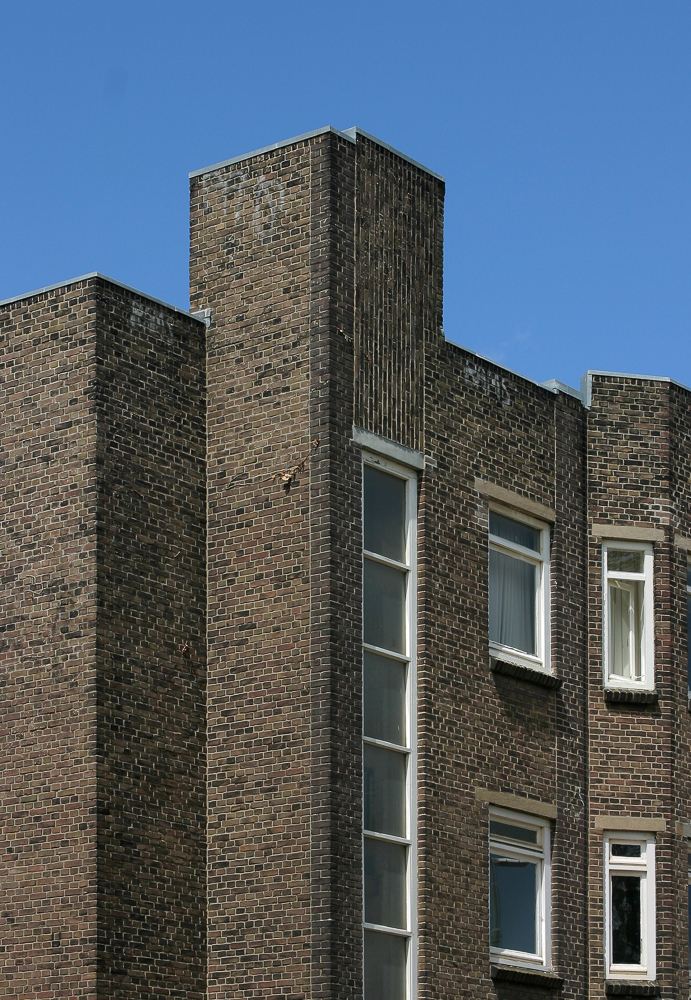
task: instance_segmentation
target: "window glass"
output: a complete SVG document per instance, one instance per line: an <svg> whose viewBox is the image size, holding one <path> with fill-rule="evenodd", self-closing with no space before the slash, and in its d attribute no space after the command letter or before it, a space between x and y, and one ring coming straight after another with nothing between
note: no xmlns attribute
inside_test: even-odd
<svg viewBox="0 0 691 1000"><path fill-rule="evenodd" d="M490 855L490 942L493 947L534 954L538 951L536 932L537 862L494 854Z"/></svg>
<svg viewBox="0 0 691 1000"><path fill-rule="evenodd" d="M406 925L406 846L381 840L365 838L364 844L365 866L365 922L404 929Z"/></svg>
<svg viewBox="0 0 691 1000"><path fill-rule="evenodd" d="M406 744L406 664L380 656L369 651L364 652L364 736L400 745Z"/></svg>
<svg viewBox="0 0 691 1000"><path fill-rule="evenodd" d="M634 680L641 680L641 637L643 622L643 581L623 581L612 578L609 582L610 606L610 674Z"/></svg>
<svg viewBox="0 0 691 1000"><path fill-rule="evenodd" d="M531 824L527 816L525 822L514 822L511 814L499 810L490 812L490 872L490 948L495 960L513 962L517 953L523 961L529 961L544 966L549 960L548 922L546 918L549 908L549 830L542 821Z"/></svg>
<svg viewBox="0 0 691 1000"><path fill-rule="evenodd" d="M540 530L490 510L490 534L494 535L537 552L540 550Z"/></svg>
<svg viewBox="0 0 691 1000"><path fill-rule="evenodd" d="M606 835L605 842L607 913L607 950L608 954L607 977L614 979L643 976L653 981L656 977L655 884L655 838L622 834L613 839Z"/></svg>
<svg viewBox="0 0 691 1000"><path fill-rule="evenodd" d="M364 638L367 643L404 654L406 650L405 621L405 601L406 573L393 567L367 559L364 563Z"/></svg>
<svg viewBox="0 0 691 1000"><path fill-rule="evenodd" d="M638 844L612 844L611 849L611 853L613 857L641 858L641 846Z"/></svg>
<svg viewBox="0 0 691 1000"><path fill-rule="evenodd" d="M365 464L364 469L364 545L365 549L401 562L405 562L405 480L399 478Z"/></svg>
<svg viewBox="0 0 691 1000"><path fill-rule="evenodd" d="M612 572L643 573L644 569L644 552L640 550L625 550L612 548L608 550L608 570Z"/></svg>
<svg viewBox="0 0 691 1000"><path fill-rule="evenodd" d="M406 837L405 799L406 795L406 755L401 753L365 743L364 748L364 824L366 830L399 837Z"/></svg>
<svg viewBox="0 0 691 1000"><path fill-rule="evenodd" d="M522 841L526 843L536 845L538 841L538 835L537 830L525 828L497 820L491 820L490 825L490 834L511 839Z"/></svg>
<svg viewBox="0 0 691 1000"><path fill-rule="evenodd" d="M491 548L489 560L489 639L532 655L536 655L536 581L537 567L533 564Z"/></svg>
<svg viewBox="0 0 691 1000"><path fill-rule="evenodd" d="M416 673L414 636L416 626L414 581L416 548L414 507L415 477L401 469L388 471L384 459L380 466L363 465L363 733L362 737L364 922L364 1000L410 1000L409 983L415 981L416 891L416 858L409 832L415 823L415 759L412 747L415 740L414 694ZM371 648L376 646L388 655L380 655Z"/></svg>
<svg viewBox="0 0 691 1000"><path fill-rule="evenodd" d="M603 604L603 626L605 634L605 683L622 686L644 684L652 690L654 680L654 642L652 573L653 567L652 546L642 545L635 548L621 548L615 543L607 543L603 546L606 591Z"/></svg>
<svg viewBox="0 0 691 1000"><path fill-rule="evenodd" d="M612 874L611 879L612 958L612 965L640 965L641 958L641 878L633 875Z"/></svg>
<svg viewBox="0 0 691 1000"><path fill-rule="evenodd" d="M365 931L364 942L365 1000L406 1000L406 955L407 943L406 938L389 934Z"/></svg>

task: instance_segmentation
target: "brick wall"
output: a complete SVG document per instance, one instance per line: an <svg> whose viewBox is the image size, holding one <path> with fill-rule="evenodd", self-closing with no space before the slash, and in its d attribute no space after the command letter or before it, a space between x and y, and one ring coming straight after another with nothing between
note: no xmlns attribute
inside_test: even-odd
<svg viewBox="0 0 691 1000"><path fill-rule="evenodd" d="M356 350L355 421L359 426L414 449L424 448L424 366L426 342L437 340L442 323L443 237L444 182L376 142L358 133L356 149L356 221L355 344Z"/></svg>
<svg viewBox="0 0 691 1000"><path fill-rule="evenodd" d="M194 178L191 187L191 307L211 309L208 349L208 795L208 997L308 997L310 978L310 497L309 488L313 451L310 434L310 298L311 226L310 143L304 142Z"/></svg>
<svg viewBox="0 0 691 1000"><path fill-rule="evenodd" d="M3 562L2 634L0 638L0 694L3 724L0 730L0 943L0 996L29 998L96 997L97 854L96 847L96 510L97 498L95 384L95 301L93 283L83 282L0 307L0 375L2 379L0 514Z"/></svg>
<svg viewBox="0 0 691 1000"><path fill-rule="evenodd" d="M671 695L676 709L673 735L674 751L672 766L674 802L675 840L671 876L677 889L672 905L671 919L674 929L672 944L673 963L683 991L687 971L690 967L687 926L688 912L685 888L687 882L689 843L680 833L678 825L691 822L691 714L688 709L687 688L686 570L689 553L682 547L674 546L670 562L670 614L672 625L670 639L671 669ZM672 384L669 389L670 399L670 447L671 457L672 529L686 539L691 539L691 419L689 405L689 392Z"/></svg>
<svg viewBox="0 0 691 1000"><path fill-rule="evenodd" d="M351 999L362 996L361 717L361 449L352 438L352 424L426 455L419 481L418 673L419 1000L452 1000L465 991L481 998L527 1000L536 990L490 978L487 796L507 793L557 811L552 826L552 960L566 998L604 995L601 816L656 816L666 827L657 837L658 978L665 997L688 991L686 879L691 787L691 716L687 708L685 601L691 444L688 391L665 380L592 375L590 410L571 394L536 384L443 340L442 325L443 182L362 133L326 131L204 172L191 182L191 299L193 309L211 309L208 337L201 322L96 275L0 308L3 479L0 488L6 593L0 632L1 772L0 996ZM488 640L488 502L477 478L550 509L552 687L491 670ZM655 704L606 703L602 692L601 523L662 529L655 548Z"/></svg>
<svg viewBox="0 0 691 1000"><path fill-rule="evenodd" d="M477 788L532 798L558 807L558 817L552 828L553 862L553 956L555 970L566 978L563 996L581 996L585 982L585 731L585 571L583 541L585 511L582 408L571 396L556 395L448 343L428 353L425 448L437 464L425 472L421 505L422 522L420 695L421 913L421 997L453 997L462 982L473 982L476 996L527 996L532 991L494 982L489 977L488 805L476 799ZM558 691L490 672L488 637L488 504L475 490L475 476L557 510L552 533L552 667L563 683Z"/></svg>
<svg viewBox="0 0 691 1000"><path fill-rule="evenodd" d="M204 992L204 673L205 665L203 324L94 277L2 307L3 425L2 522L6 537L2 656L2 917L1 996L82 997L202 996Z"/></svg>
<svg viewBox="0 0 691 1000"><path fill-rule="evenodd" d="M194 1000L205 996L205 653L205 329L203 323L100 280L96 288L99 509L98 514L98 888L99 998L185 997Z"/></svg>
<svg viewBox="0 0 691 1000"><path fill-rule="evenodd" d="M673 634L678 627L671 613L673 603L679 608L684 594L673 568L670 427L670 386L665 382L601 375L592 377L592 399L588 419L588 514L592 532L589 541L589 715L590 837L590 968L592 988L602 990L604 975L603 936L603 882L602 831L596 828L602 814L663 818L667 830L656 834L657 944L657 978L666 995L675 996L688 989L688 972L679 966L677 930L680 908L686 900L685 880L678 882L679 848L675 832L674 783L675 735L680 711L686 709L674 677ZM602 615L602 529L597 524L660 528L665 539L654 543L655 686L660 701L650 705L608 704L603 697Z"/></svg>

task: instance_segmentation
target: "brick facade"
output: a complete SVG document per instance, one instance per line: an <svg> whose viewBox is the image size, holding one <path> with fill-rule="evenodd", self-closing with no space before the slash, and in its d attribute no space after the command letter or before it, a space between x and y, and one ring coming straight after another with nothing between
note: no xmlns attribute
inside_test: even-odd
<svg viewBox="0 0 691 1000"><path fill-rule="evenodd" d="M439 177L359 130L325 129L191 176L190 316L95 274L0 306L0 372L4 381L2 506L7 551L0 690L4 702L0 996L349 1000L362 997L362 454L364 446L412 463L418 474L417 714L418 1000L605 996L602 833L621 820L656 830L657 980L644 989L675 999L688 993L687 838L691 833L691 718L687 707L685 594L691 470L690 390L665 380L589 372L582 391L534 382L446 341L442 331L444 182ZM489 950L488 809L493 803L549 818L552 859L550 976L495 969ZM539 673L489 656L488 515L493 501L540 514L550 536L550 673ZM649 537L654 553L655 690L638 699L603 692L602 539Z"/></svg>
<svg viewBox="0 0 691 1000"><path fill-rule="evenodd" d="M199 321L94 276L4 307L0 315L3 364L2 501L5 547L2 661L2 951L0 995L11 997L202 997L205 993L204 855L205 851L205 576L204 327Z"/></svg>

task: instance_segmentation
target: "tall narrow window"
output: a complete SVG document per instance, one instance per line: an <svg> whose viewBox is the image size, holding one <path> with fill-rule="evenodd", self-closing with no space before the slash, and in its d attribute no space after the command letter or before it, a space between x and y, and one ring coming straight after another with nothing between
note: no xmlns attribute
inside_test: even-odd
<svg viewBox="0 0 691 1000"><path fill-rule="evenodd" d="M545 525L527 517L519 517L499 509L491 509L489 515L489 628L490 650L494 656L546 671L550 669L549 652L549 532Z"/></svg>
<svg viewBox="0 0 691 1000"><path fill-rule="evenodd" d="M606 922L607 975L611 979L655 979L655 886L654 841L652 837L639 834L612 834L604 837Z"/></svg>
<svg viewBox="0 0 691 1000"><path fill-rule="evenodd" d="M386 461L366 458L363 470L363 520L364 536L363 569L363 765L364 953L364 1000L413 1000L415 992L416 937L415 791L415 610L416 482L413 475Z"/></svg>
<svg viewBox="0 0 691 1000"><path fill-rule="evenodd" d="M652 689L654 685L653 670L653 638L652 547L646 544L608 542L603 549L604 593L604 652L606 685L613 687L642 687Z"/></svg>
<svg viewBox="0 0 691 1000"><path fill-rule="evenodd" d="M549 963L550 844L549 826L545 821L501 810L492 810L490 816L490 949L493 960L525 965L547 967Z"/></svg>

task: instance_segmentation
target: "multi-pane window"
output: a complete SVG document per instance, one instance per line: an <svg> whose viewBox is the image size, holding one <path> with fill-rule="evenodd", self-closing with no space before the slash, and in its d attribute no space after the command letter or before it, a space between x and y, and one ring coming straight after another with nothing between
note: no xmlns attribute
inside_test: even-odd
<svg viewBox="0 0 691 1000"><path fill-rule="evenodd" d="M415 791L415 610L416 482L413 475L386 461L366 458L363 471L363 797L364 915L364 1000L414 1000L416 944Z"/></svg>
<svg viewBox="0 0 691 1000"><path fill-rule="evenodd" d="M686 584L686 593L687 613L686 617L687 631L687 678L688 698L691 703L691 566L687 561Z"/></svg>
<svg viewBox="0 0 691 1000"><path fill-rule="evenodd" d="M654 858L655 846L653 837L639 834L612 834L604 837L607 976L613 979L624 978L655 979L655 867Z"/></svg>
<svg viewBox="0 0 691 1000"><path fill-rule="evenodd" d="M653 598L652 578L653 556L650 544L609 542L603 546L604 600L604 637L605 682L608 686L653 688Z"/></svg>
<svg viewBox="0 0 691 1000"><path fill-rule="evenodd" d="M545 526L526 516L519 519L505 510L491 509L489 513L489 627L490 649L494 656L547 671L550 667L549 655L549 531Z"/></svg>
<svg viewBox="0 0 691 1000"><path fill-rule="evenodd" d="M490 812L490 950L493 960L529 966L549 967L550 836L548 822L497 809Z"/></svg>

